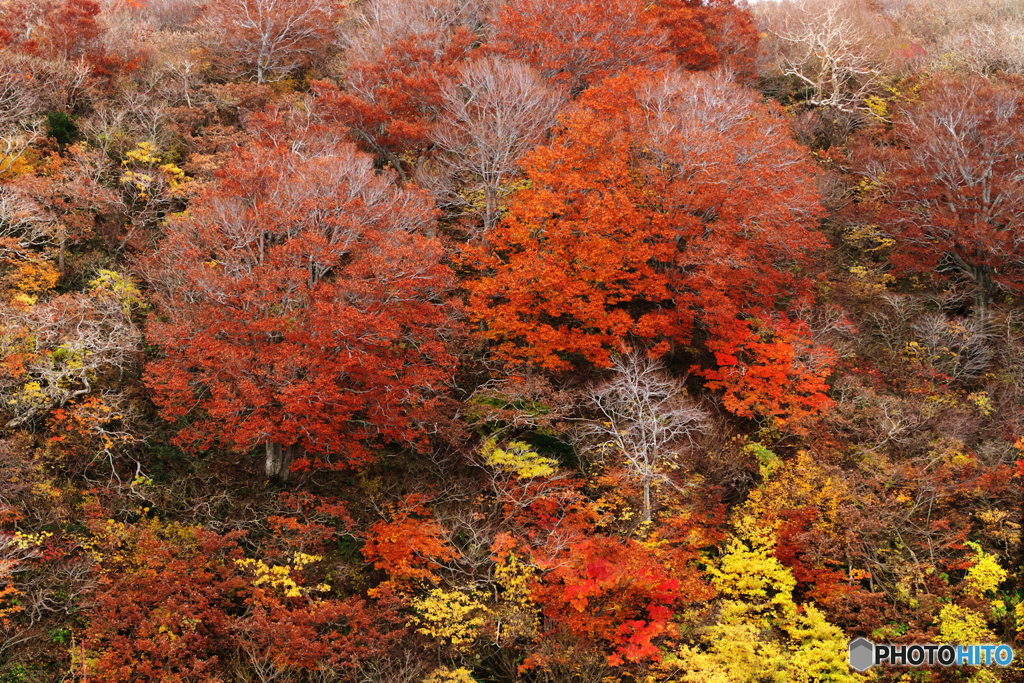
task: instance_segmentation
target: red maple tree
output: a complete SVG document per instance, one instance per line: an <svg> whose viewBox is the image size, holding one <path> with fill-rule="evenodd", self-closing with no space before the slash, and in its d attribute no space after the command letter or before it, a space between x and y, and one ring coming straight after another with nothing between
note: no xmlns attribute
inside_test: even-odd
<svg viewBox="0 0 1024 683"><path fill-rule="evenodd" d="M972 285L982 306L1000 292L1018 293L1024 289L1024 245L1018 228L1024 215L1024 101L1018 88L1008 84L996 84L979 76L964 78L940 75L922 86L919 95L905 103L894 116L891 136L874 145L864 140L856 154L861 181L859 202L852 209L852 221L877 233L881 245L898 246L889 259L899 274L932 273L944 277L960 277Z"/></svg>
<svg viewBox="0 0 1024 683"><path fill-rule="evenodd" d="M668 562L667 554L634 540L595 536L571 546L566 556L559 559L534 588L532 597L542 605L549 633L565 629L582 643L592 647L598 643L612 650L608 660L612 666L649 659L660 660L661 652L657 645L660 639L674 634L673 611L678 605L711 597L713 590L701 579L698 571L684 562ZM544 664L544 655L533 655L526 666Z"/></svg>
<svg viewBox="0 0 1024 683"><path fill-rule="evenodd" d="M306 159L270 142L239 153L218 175L218 181L193 202L187 215L171 221L158 252L144 265L164 314L149 324L149 336L163 356L148 366L147 382L167 420L188 419L177 441L192 450L206 449L217 443L243 451L266 443L268 474L286 477L291 459L298 468L312 459L339 466L356 465L372 458L366 440L416 442L415 417L442 383L453 362L443 340L452 311L446 295L452 286L451 272L440 263L442 252L439 242L422 234L435 217L426 195L418 191L396 189L393 173L375 174L372 159L346 143Z"/></svg>
<svg viewBox="0 0 1024 683"><path fill-rule="evenodd" d="M489 49L502 54L507 58L523 61L537 69L541 76L566 87L574 94L599 83L605 78L633 67L644 66L654 68L669 65L666 36L641 0L615 0L600 2L589 0L524 0L502 6Z"/></svg>
<svg viewBox="0 0 1024 683"><path fill-rule="evenodd" d="M417 2L371 3L365 9L364 21L368 30L354 36L347 52L348 69L341 87L327 81L317 81L312 84L317 97L315 111L319 117L348 128L357 144L395 170L403 182L407 180L420 156L430 144L429 133L443 102L441 86L445 79L456 75L459 67L468 57L477 38L462 16L447 14L431 0Z"/></svg>

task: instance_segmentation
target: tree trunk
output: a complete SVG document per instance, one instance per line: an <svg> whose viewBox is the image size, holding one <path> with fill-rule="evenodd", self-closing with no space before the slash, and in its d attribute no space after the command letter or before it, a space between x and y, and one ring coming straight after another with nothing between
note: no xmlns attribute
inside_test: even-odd
<svg viewBox="0 0 1024 683"><path fill-rule="evenodd" d="M497 224L499 216L498 205L498 189L492 186L485 187L485 203L484 226L486 232L490 230Z"/></svg>
<svg viewBox="0 0 1024 683"><path fill-rule="evenodd" d="M650 483L650 479L644 479L643 483L644 491L644 497L643 516L645 522L651 522L651 504Z"/></svg>
<svg viewBox="0 0 1024 683"><path fill-rule="evenodd" d="M278 443L266 442L266 453L265 470L266 474L269 478L284 482L288 481L290 474L290 468L300 447L297 445L292 445L285 447Z"/></svg>

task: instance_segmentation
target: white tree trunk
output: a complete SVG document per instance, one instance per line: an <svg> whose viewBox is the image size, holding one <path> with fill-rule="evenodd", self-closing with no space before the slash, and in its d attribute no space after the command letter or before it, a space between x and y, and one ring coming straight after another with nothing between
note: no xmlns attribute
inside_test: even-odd
<svg viewBox="0 0 1024 683"><path fill-rule="evenodd" d="M266 453L265 470L266 474L269 478L276 479L282 482L288 481L290 474L290 468L294 460L296 452L300 449L296 444L284 448L280 443L266 442Z"/></svg>

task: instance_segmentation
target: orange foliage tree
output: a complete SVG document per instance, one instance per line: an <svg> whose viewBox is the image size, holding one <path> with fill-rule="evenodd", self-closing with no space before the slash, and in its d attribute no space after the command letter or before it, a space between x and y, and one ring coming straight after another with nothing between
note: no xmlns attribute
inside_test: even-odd
<svg viewBox="0 0 1024 683"><path fill-rule="evenodd" d="M485 244L466 248L465 260L480 271L469 287L473 316L484 323L500 357L560 371L581 360L607 367L611 350L627 348L636 340L667 343L690 343L698 329L715 344L715 353L734 355L742 345L757 354L748 341L756 324L772 328L779 304L797 305L810 300L810 280L801 272L825 244L815 225L821 209L815 185L815 172L801 148L790 138L781 112L761 104L755 95L726 80L701 74L635 72L611 79L580 96L577 107L561 118L561 129L551 144L534 151L524 163L530 186L516 195L507 218L490 233ZM778 322L780 342L792 324Z"/></svg>
<svg viewBox="0 0 1024 683"><path fill-rule="evenodd" d="M755 62L759 34L749 9L737 6L733 0L658 0L652 8L659 25L668 33L668 46L680 67L693 70L706 70L722 65L735 70L743 79L755 76Z"/></svg>
<svg viewBox="0 0 1024 683"><path fill-rule="evenodd" d="M0 17L5 25L0 37L4 37L4 46L29 55L39 56L61 64L83 63L92 76L113 77L135 70L143 60L136 45L131 45L123 56L110 50L107 43L108 29L101 3L94 0L13 0L0 10ZM36 64L41 73L54 65Z"/></svg>
<svg viewBox="0 0 1024 683"><path fill-rule="evenodd" d="M754 61L759 36L749 10L739 7L731 0L661 0L650 4L638 0L524 0L503 5L488 49L531 65L552 82L565 86L574 94L599 83L605 78L636 67L652 69L667 67L674 61L682 69L705 70L724 65L748 78L754 75Z"/></svg>
<svg viewBox="0 0 1024 683"><path fill-rule="evenodd" d="M550 369L568 368L570 354L607 366L609 350L631 335L652 338L670 324L666 310L672 304L668 276L657 264L670 262L674 253L673 233L664 216L651 208L645 188L632 180L631 136L597 110L581 108L563 118L566 130L549 146L541 147L525 158L524 167L531 186L514 196L508 217L488 234L485 243L465 249L468 260L482 271L483 276L470 284L470 301L474 317L486 321L488 336L499 342L498 353L505 358L528 360ZM593 95L582 98L586 102L598 99Z"/></svg>
<svg viewBox="0 0 1024 683"><path fill-rule="evenodd" d="M748 320L746 336L740 339L712 339L708 341L709 348L714 351L718 367L704 371L708 388L724 391L723 402L727 409L740 417L774 417L776 425L802 434L807 428L806 418L816 415L834 403L827 395L828 387L826 380L831 373L837 359L836 355L829 347L813 343L805 322L782 319L763 324Z"/></svg>
<svg viewBox="0 0 1024 683"><path fill-rule="evenodd" d="M66 268L67 251L73 246L92 238L102 215L116 213L121 205L120 198L103 183L109 169L109 162L102 150L93 149L83 144L75 144L68 147L63 154L51 153L35 172L16 179L12 184L13 190L33 202L40 210L39 217L47 222L51 241L56 244L58 269L63 273Z"/></svg>
<svg viewBox="0 0 1024 683"><path fill-rule="evenodd" d="M373 562L375 568L385 570L393 582L399 585L406 585L426 579L436 583L438 577L432 573L440 563L454 558L454 553L444 538L442 527L431 518L420 494L413 494L406 497L400 509L394 510L391 521L380 521L371 526L362 552L367 561Z"/></svg>
<svg viewBox="0 0 1024 683"><path fill-rule="evenodd" d="M184 675L205 680L224 680L230 661L239 654L243 665L258 672L308 669L332 664L352 666L353 662L383 650L403 633L395 609L398 603L386 591L375 604L355 597L341 599L329 597L332 587L309 576L321 558L297 553L287 562L269 564L262 560L245 558L239 545L242 531L219 535L200 526L166 525L155 519L128 524L97 518L89 521L98 587L83 608L89 622L84 634L86 671L104 681L175 680ZM92 503L86 507L91 516L99 512Z"/></svg>

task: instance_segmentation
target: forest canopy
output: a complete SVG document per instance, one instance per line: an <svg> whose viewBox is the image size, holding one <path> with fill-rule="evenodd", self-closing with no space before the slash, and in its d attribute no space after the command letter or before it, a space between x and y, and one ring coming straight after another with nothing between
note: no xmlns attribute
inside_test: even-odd
<svg viewBox="0 0 1024 683"><path fill-rule="evenodd" d="M1024 646L1024 5L1014 0L171 0L2 0L0 12L0 681L371 683L793 683L1024 681L1023 664L850 668L849 643Z"/></svg>

